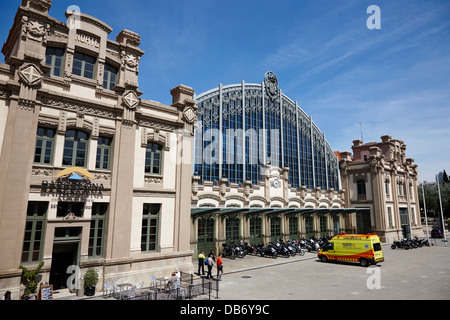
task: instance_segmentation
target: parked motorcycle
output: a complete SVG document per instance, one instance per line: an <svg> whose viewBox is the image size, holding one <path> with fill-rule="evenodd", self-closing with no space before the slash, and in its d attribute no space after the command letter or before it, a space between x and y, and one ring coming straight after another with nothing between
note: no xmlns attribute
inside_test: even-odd
<svg viewBox="0 0 450 320"><path fill-rule="evenodd" d="M243 247L239 245L234 245L232 242L231 246L232 246L234 251L235 251L236 256L240 258L243 258L245 255Z"/></svg>
<svg viewBox="0 0 450 320"><path fill-rule="evenodd" d="M292 245L293 245L297 253L298 254L302 256L306 253L305 252L302 248L298 240L294 240L293 242L292 240Z"/></svg>
<svg viewBox="0 0 450 320"><path fill-rule="evenodd" d="M283 245L278 241L278 242L274 244L275 243L270 242L269 245L269 247L273 247L277 252L277 255L284 256L285 258L289 258L291 254L290 253L289 249L287 247Z"/></svg>
<svg viewBox="0 0 450 320"><path fill-rule="evenodd" d="M401 239L403 240L394 241L391 246L392 249L394 249L398 248L407 250L411 248L411 246L408 240L406 239Z"/></svg>
<svg viewBox="0 0 450 320"><path fill-rule="evenodd" d="M260 243L258 246L258 252L261 256L262 257L271 257L275 259L278 257L277 251L273 246L265 247Z"/></svg>
<svg viewBox="0 0 450 320"><path fill-rule="evenodd" d="M225 243L222 244L222 245L224 249L223 250L222 255L223 257L227 257L234 260L235 258L236 260L236 253L233 247L229 246Z"/></svg>

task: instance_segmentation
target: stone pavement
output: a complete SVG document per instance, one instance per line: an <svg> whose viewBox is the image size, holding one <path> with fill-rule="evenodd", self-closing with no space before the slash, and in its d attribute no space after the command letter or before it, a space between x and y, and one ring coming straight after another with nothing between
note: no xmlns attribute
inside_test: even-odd
<svg viewBox="0 0 450 320"><path fill-rule="evenodd" d="M333 273L335 277L339 278L348 277L347 285L351 282L354 270L358 270L362 275L363 281L367 277L366 272L363 268L344 268L340 265L332 267L326 267L322 264L310 264L318 261L316 253L312 253L305 252L304 256L297 255L289 258L279 257L276 259L248 255L243 258L237 258L234 260L227 258L223 258L224 266L224 274L223 281L219 282L219 295L220 299L235 299L236 295L244 289L238 285L248 276L257 277L271 277L278 271L271 267L282 266L294 273L307 267L309 276L305 275L311 280L305 279L303 285L313 288L318 284L313 278L317 279L320 274L316 274L324 271L328 273ZM389 272L404 272L405 267L411 268L411 265L421 265L421 259L435 259L434 250L429 251L432 247L426 247L417 249L405 250L400 249L394 250L390 249L391 243L383 244L386 261L383 270L392 270ZM104 300L102 292L97 293L95 297L78 297L74 294L69 293L68 290L62 290L54 295L54 300ZM271 285L267 283L268 286L264 289L253 286L249 287L246 296L253 292L268 291L275 290L277 283ZM444 244L441 239L436 239L433 244L437 247L444 248ZM284 288L280 289L281 294L286 287L290 285L288 276L282 282L287 281ZM197 272L197 261L193 261L194 271ZM217 275L217 269L213 268L213 276ZM449 254L450 250L446 250L441 253ZM417 254L421 250L426 250L421 254ZM413 259L408 263L406 260ZM257 273L250 271L257 270ZM417 277L422 278L423 274ZM450 296L445 295L445 299ZM344 274L349 271L348 275ZM271 289L267 290L269 286Z"/></svg>
<svg viewBox="0 0 450 320"><path fill-rule="evenodd" d="M224 274L227 275L256 269L291 263L298 262L304 260L317 259L317 254L305 252L305 256L296 255L288 258L278 257L276 259L257 256L248 255L243 258L237 258L234 260L227 258L223 258L224 268ZM102 292L97 292L94 297L89 297L85 296L79 297L74 293L70 293L68 289L63 289L61 290L55 290L54 295L54 300L90 300L105 299ZM197 271L198 261L193 261L195 273ZM215 267L212 272L214 277L217 273L217 269ZM205 273L206 271L206 265L205 267Z"/></svg>

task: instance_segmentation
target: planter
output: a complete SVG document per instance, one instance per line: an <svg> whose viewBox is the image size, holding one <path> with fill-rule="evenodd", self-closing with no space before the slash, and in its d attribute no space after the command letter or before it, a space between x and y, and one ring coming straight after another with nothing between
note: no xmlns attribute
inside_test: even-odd
<svg viewBox="0 0 450 320"><path fill-rule="evenodd" d="M95 287L86 287L84 291L85 291L85 295L88 296L94 296L95 294Z"/></svg>

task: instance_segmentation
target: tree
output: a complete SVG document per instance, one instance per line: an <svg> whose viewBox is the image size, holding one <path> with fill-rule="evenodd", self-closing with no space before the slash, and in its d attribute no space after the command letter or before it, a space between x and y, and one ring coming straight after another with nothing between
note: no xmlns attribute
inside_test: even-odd
<svg viewBox="0 0 450 320"><path fill-rule="evenodd" d="M445 170L443 172L443 182L444 184L449 182L449 178Z"/></svg>
<svg viewBox="0 0 450 320"><path fill-rule="evenodd" d="M38 284L39 286L39 278L38 280L39 273L44 264L44 262L40 262L38 266L33 270L29 270L25 267L21 265L19 267L22 271L22 276L23 282L26 288L24 294L22 298L32 297L36 299Z"/></svg>

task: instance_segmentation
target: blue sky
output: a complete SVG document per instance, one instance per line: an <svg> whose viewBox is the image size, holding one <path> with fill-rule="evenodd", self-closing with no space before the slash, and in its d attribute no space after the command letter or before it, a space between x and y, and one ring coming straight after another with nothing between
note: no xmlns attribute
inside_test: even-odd
<svg viewBox="0 0 450 320"><path fill-rule="evenodd" d="M243 80L249 83L260 83L268 70L277 74L280 88L306 112L324 133L333 150L351 151L352 141L361 138L361 121L364 142L378 142L384 133L403 140L407 146L407 157L415 159L422 180L432 181L437 170L450 169L450 1L418 0L231 0L224 1L204 0L108 0L83 1L67 0L54 0L49 15L65 22L64 12L69 5L78 5L82 12L93 16L107 23L114 29L109 38L113 40L122 29L129 29L142 35L141 47L146 53L140 62L140 90L144 91L142 98L171 104L170 90L179 84L191 86L198 94L218 86L237 83ZM0 16L0 40L5 42L20 0L3 1ZM370 5L377 5L381 10L381 29L368 30L366 22L371 15L365 12Z"/></svg>

